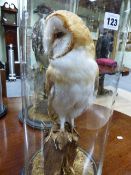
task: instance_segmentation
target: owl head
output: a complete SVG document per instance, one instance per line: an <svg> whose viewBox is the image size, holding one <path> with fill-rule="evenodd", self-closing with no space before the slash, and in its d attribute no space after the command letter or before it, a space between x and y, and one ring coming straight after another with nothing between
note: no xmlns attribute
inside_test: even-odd
<svg viewBox="0 0 131 175"><path fill-rule="evenodd" d="M85 47L86 51L92 56L94 57L95 50L94 48L94 44L89 30L84 23L80 17L79 17L75 14L71 12L63 10L58 10L51 14L46 18L45 25L43 41L45 53L47 53L48 54L50 58L54 59L59 58L63 56L69 52L73 49L77 49L79 47Z"/></svg>

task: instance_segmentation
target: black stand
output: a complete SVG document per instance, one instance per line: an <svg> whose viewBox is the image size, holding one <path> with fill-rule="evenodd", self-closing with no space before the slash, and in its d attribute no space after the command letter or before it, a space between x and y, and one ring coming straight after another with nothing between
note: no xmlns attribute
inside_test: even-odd
<svg viewBox="0 0 131 175"><path fill-rule="evenodd" d="M3 108L4 109L0 110L0 118L1 118L7 114L7 108L4 104L3 107ZM2 105L0 103L0 109Z"/></svg>

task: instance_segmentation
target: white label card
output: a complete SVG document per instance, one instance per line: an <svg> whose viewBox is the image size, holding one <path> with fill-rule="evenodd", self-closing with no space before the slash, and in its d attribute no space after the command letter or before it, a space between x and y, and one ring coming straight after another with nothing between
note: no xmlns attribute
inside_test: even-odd
<svg viewBox="0 0 131 175"><path fill-rule="evenodd" d="M119 22L120 16L121 15L113 13L105 12L104 23L104 27L105 29L109 29L117 31L119 26Z"/></svg>

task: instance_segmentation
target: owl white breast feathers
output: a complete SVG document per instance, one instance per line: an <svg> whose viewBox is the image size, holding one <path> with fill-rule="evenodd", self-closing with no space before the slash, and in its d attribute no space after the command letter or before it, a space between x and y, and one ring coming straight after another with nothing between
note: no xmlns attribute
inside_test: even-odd
<svg viewBox="0 0 131 175"><path fill-rule="evenodd" d="M50 59L50 63L46 73L46 87L48 94L49 112L55 111L58 115L61 123L61 128L65 128L64 127L65 120L73 125L74 125L74 118L78 117L84 111L92 104L95 97L95 82L98 75L98 67L96 62L94 59L95 53L95 49L93 41L90 34L89 30L81 19L76 15L68 11L60 10L53 13L47 17L45 22L44 37L43 43L45 52L47 53Z"/></svg>

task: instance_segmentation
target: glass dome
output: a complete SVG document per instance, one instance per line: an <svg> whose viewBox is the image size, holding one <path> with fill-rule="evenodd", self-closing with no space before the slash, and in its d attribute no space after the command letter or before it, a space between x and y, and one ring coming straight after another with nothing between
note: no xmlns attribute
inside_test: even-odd
<svg viewBox="0 0 131 175"><path fill-rule="evenodd" d="M124 68L122 64L128 31L128 25L130 10L130 0L123 1L119 0L98 0L94 1L90 0L26 0L18 2L21 10L19 15L20 23L20 46L21 68L22 90L22 111L18 118L24 123L25 137L25 166L23 174L42 175L64 175L101 175L102 169L104 151L109 125L113 111L113 105L115 101L119 79Z"/></svg>
<svg viewBox="0 0 131 175"><path fill-rule="evenodd" d="M4 105L2 91L2 85L1 74L1 70L0 72L0 118L6 115L7 111L7 107Z"/></svg>

